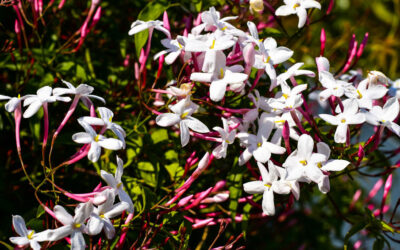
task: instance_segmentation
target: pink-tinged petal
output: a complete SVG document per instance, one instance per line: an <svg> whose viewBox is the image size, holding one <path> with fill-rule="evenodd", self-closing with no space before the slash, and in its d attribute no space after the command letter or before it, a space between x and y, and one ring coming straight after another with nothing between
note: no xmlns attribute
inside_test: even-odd
<svg viewBox="0 0 400 250"><path fill-rule="evenodd" d="M313 151L314 146L314 142L311 136L306 134L302 134L304 135L301 135L298 141L298 145L297 148L298 152L297 156L301 159L306 160L310 159Z"/></svg>
<svg viewBox="0 0 400 250"><path fill-rule="evenodd" d="M214 151L213 149L212 153L215 157L215 158L219 159L221 158L225 158L227 153L227 144L225 143L226 144L221 144L214 148Z"/></svg>
<svg viewBox="0 0 400 250"><path fill-rule="evenodd" d="M117 183L113 175L103 170L101 170L101 176L103 180L107 183L107 185L113 188L116 188L117 184Z"/></svg>
<svg viewBox="0 0 400 250"><path fill-rule="evenodd" d="M25 111L23 115L24 118L29 118L33 116L33 115L37 113L37 111L41 108L42 104L42 102L36 99L36 101L35 101L29 105L29 106Z"/></svg>
<svg viewBox="0 0 400 250"><path fill-rule="evenodd" d="M385 183L383 195L381 205L382 203L381 207L383 207L386 201L388 195L390 191L392 184L392 175L394 174L390 174L387 179Z"/></svg>
<svg viewBox="0 0 400 250"><path fill-rule="evenodd" d="M171 113L165 113L157 116L156 121L157 125L161 126L162 127L166 127L174 125L180 122L181 119L180 119L179 115Z"/></svg>
<svg viewBox="0 0 400 250"><path fill-rule="evenodd" d="M85 240L81 231L75 230L74 230L71 235L71 249L78 250L84 250L86 246Z"/></svg>
<svg viewBox="0 0 400 250"><path fill-rule="evenodd" d="M297 13L296 12L294 8L287 5L282 5L284 6L280 6L275 12L275 15L280 16L287 16L293 14Z"/></svg>
<svg viewBox="0 0 400 250"><path fill-rule="evenodd" d="M326 163L325 163L321 169L325 171L341 171L347 167L347 166L351 163L345 160L330 160Z"/></svg>
<svg viewBox="0 0 400 250"><path fill-rule="evenodd" d="M317 145L317 152L321 154L325 155L326 159L329 159L331 151L329 145L323 142L318 142Z"/></svg>
<svg viewBox="0 0 400 250"><path fill-rule="evenodd" d="M224 80L226 79L220 79L222 80L213 81L210 86L210 96L211 100L216 101L220 101L224 98L226 90L226 88L228 83Z"/></svg>
<svg viewBox="0 0 400 250"><path fill-rule="evenodd" d="M248 182L244 184L243 185L244 191L250 194L254 194L263 193L266 187L264 185L262 181L250 181L252 182Z"/></svg>
<svg viewBox="0 0 400 250"><path fill-rule="evenodd" d="M88 154L88 159L93 162L97 162L97 161L99 158L101 153L101 149L100 145L96 142L92 142L90 145L90 148Z"/></svg>
<svg viewBox="0 0 400 250"><path fill-rule="evenodd" d="M324 194L328 193L330 190L330 186L329 177L326 175L324 175L320 180L318 183L319 190Z"/></svg>
<svg viewBox="0 0 400 250"><path fill-rule="evenodd" d="M274 195L273 190L269 188L269 189L264 191L263 197L262 204L263 213L268 215L271 216L275 215L275 214Z"/></svg>
<svg viewBox="0 0 400 250"><path fill-rule="evenodd" d="M90 235L95 235L99 234L102 231L103 227L103 221L99 216L95 215L90 217L87 223L88 233Z"/></svg>
<svg viewBox="0 0 400 250"><path fill-rule="evenodd" d="M117 139L111 138L107 138L98 141L98 145L99 145L104 148L112 150L118 150L122 149L123 145L123 142Z"/></svg>
<svg viewBox="0 0 400 250"><path fill-rule="evenodd" d="M335 132L334 139L336 143L345 143L346 141L346 136L348 127L347 124L341 123L337 126L337 128Z"/></svg>
<svg viewBox="0 0 400 250"><path fill-rule="evenodd" d="M315 59L316 61L317 66L318 70L318 72L326 71L329 72L330 66L328 59L324 57L320 56Z"/></svg>
<svg viewBox="0 0 400 250"><path fill-rule="evenodd" d="M339 125L340 123L340 122L337 117L331 115L325 114L320 114L319 117L325 121L333 125Z"/></svg>
<svg viewBox="0 0 400 250"><path fill-rule="evenodd" d="M238 164L239 162L239 166L242 166L243 165L251 159L252 155L252 154L249 150L247 147L239 157Z"/></svg>
<svg viewBox="0 0 400 250"><path fill-rule="evenodd" d="M207 126L199 120L193 117L187 117L180 123L184 123L192 130L201 133L205 133L209 132L209 130Z"/></svg>
<svg viewBox="0 0 400 250"><path fill-rule="evenodd" d="M83 144L87 144L92 142L93 141L93 137L88 133L84 132L78 132L80 133L76 133L72 136L72 140L77 143Z"/></svg>
<svg viewBox="0 0 400 250"><path fill-rule="evenodd" d="M18 233L17 234L23 237L27 237L28 236L28 232L26 227L24 219L21 216L17 215L13 215L12 222L14 230Z"/></svg>
<svg viewBox="0 0 400 250"><path fill-rule="evenodd" d="M10 237L9 240L14 244L18 246L22 246L21 247L26 245L29 244L29 241L27 237Z"/></svg>

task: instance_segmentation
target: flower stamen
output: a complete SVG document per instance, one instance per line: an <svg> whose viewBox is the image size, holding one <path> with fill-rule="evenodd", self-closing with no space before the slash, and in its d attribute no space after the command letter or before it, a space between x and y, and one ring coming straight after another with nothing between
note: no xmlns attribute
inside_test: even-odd
<svg viewBox="0 0 400 250"><path fill-rule="evenodd" d="M31 240L33 236L33 235L35 232L33 229L27 236L28 239Z"/></svg>
<svg viewBox="0 0 400 250"><path fill-rule="evenodd" d="M305 160L300 160L302 161L298 161L304 166L306 166L307 165L307 161Z"/></svg>
<svg viewBox="0 0 400 250"><path fill-rule="evenodd" d="M210 45L210 49L214 49L216 40L214 39L211 46Z"/></svg>

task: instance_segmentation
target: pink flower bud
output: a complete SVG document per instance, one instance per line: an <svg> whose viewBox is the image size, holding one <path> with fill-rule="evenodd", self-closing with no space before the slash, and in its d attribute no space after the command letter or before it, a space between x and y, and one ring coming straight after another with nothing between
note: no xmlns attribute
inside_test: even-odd
<svg viewBox="0 0 400 250"><path fill-rule="evenodd" d="M323 56L324 55L326 40L326 36L325 31L322 27L321 31L320 40L321 44L320 51L320 56Z"/></svg>
<svg viewBox="0 0 400 250"><path fill-rule="evenodd" d="M166 11L164 11L163 18L163 25L168 31L172 30L170 28L170 25L168 15Z"/></svg>

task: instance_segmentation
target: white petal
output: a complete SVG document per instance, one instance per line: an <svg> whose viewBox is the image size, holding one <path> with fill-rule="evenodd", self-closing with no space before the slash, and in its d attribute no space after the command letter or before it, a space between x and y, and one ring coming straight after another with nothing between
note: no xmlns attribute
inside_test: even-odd
<svg viewBox="0 0 400 250"><path fill-rule="evenodd" d="M245 163L249 161L252 156L252 154L247 147L239 157L238 164L239 162L239 166L241 166L245 164Z"/></svg>
<svg viewBox="0 0 400 250"><path fill-rule="evenodd" d="M86 202L88 203L80 203L75 209L74 223L81 224L85 222L88 217L89 219L89 217L93 210L93 204L90 202Z"/></svg>
<svg viewBox="0 0 400 250"><path fill-rule="evenodd" d="M36 241L34 240L30 240L30 245L33 250L40 250L41 248L40 244Z"/></svg>
<svg viewBox="0 0 400 250"><path fill-rule="evenodd" d="M271 55L271 59L274 65L279 64L286 61L292 57L293 53L293 51L285 47L279 47L271 51L270 57Z"/></svg>
<svg viewBox="0 0 400 250"><path fill-rule="evenodd" d="M191 74L190 79L191 81L206 82L210 82L212 81L213 73L201 73L195 72Z"/></svg>
<svg viewBox="0 0 400 250"><path fill-rule="evenodd" d="M262 181L252 181L243 184L244 191L250 194L252 194L263 193L266 187L264 185Z"/></svg>
<svg viewBox="0 0 400 250"><path fill-rule="evenodd" d="M329 158L331 152L330 148L326 143L322 142L318 142L317 145L317 152L321 154L325 155L326 159L330 159Z"/></svg>
<svg viewBox="0 0 400 250"><path fill-rule="evenodd" d="M366 120L366 118L364 114L362 113L358 113L356 114L355 114L351 116L350 116L346 119L346 123L349 124L360 124L365 122Z"/></svg>
<svg viewBox="0 0 400 250"><path fill-rule="evenodd" d="M227 83L223 78L222 80L214 81L211 83L210 88L210 96L211 100L216 101L220 101L222 100L224 96L226 91Z"/></svg>
<svg viewBox="0 0 400 250"><path fill-rule="evenodd" d="M29 106L25 112L24 111L23 117L25 118L29 118L33 116L40 108L42 106L42 102L38 100L35 101L29 105Z"/></svg>
<svg viewBox="0 0 400 250"><path fill-rule="evenodd" d="M397 124L393 122L387 122L386 125L390 130L398 136L400 137L400 126Z"/></svg>
<svg viewBox="0 0 400 250"><path fill-rule="evenodd" d="M191 116L187 117L180 123L185 123L188 127L194 131L201 133L205 133L209 132L209 130L207 126L199 120L193 117L189 117Z"/></svg>
<svg viewBox="0 0 400 250"><path fill-rule="evenodd" d="M40 232L41 236L41 238L40 236L41 241L56 241L66 237L70 235L74 230L71 225L67 225L51 230L50 229Z"/></svg>
<svg viewBox="0 0 400 250"><path fill-rule="evenodd" d="M157 116L156 121L157 125L164 127L172 126L173 125L177 124L181 120L179 116L179 115L171 113L165 113Z"/></svg>
<svg viewBox="0 0 400 250"><path fill-rule="evenodd" d="M262 205L263 213L268 214L266 215L272 216L275 214L274 197L274 195L272 189L268 189L270 190L265 190L263 196Z"/></svg>
<svg viewBox="0 0 400 250"><path fill-rule="evenodd" d="M118 189L118 194L120 201L123 201L129 204L129 208L126 210L130 213L134 213L134 206L132 200L128 194L121 188Z"/></svg>
<svg viewBox="0 0 400 250"><path fill-rule="evenodd" d="M74 230L71 235L71 250L84 250L86 246L84 238L82 232L75 230Z"/></svg>
<svg viewBox="0 0 400 250"><path fill-rule="evenodd" d="M59 221L64 225L69 225L73 223L73 217L66 211L64 207L57 205L54 208L54 212L57 219Z"/></svg>
<svg viewBox="0 0 400 250"><path fill-rule="evenodd" d="M113 206L111 210L110 210L104 214L107 218L111 219L122 214L122 212L129 209L130 207L129 203L125 202L126 201L121 201Z"/></svg>
<svg viewBox="0 0 400 250"><path fill-rule="evenodd" d="M29 241L27 237L10 237L9 240L14 244L18 246L24 246L30 243L29 242Z"/></svg>
<svg viewBox="0 0 400 250"><path fill-rule="evenodd" d="M115 229L110 220L106 218L105 217L105 222L103 228L107 238L107 239L111 240L110 239L114 238L115 234Z"/></svg>
<svg viewBox="0 0 400 250"><path fill-rule="evenodd" d="M286 150L285 148L275 144L268 142L264 142L265 146L268 150L269 151L274 154L283 154Z"/></svg>
<svg viewBox="0 0 400 250"><path fill-rule="evenodd" d="M5 107L6 111L10 112L14 112L15 110L20 104L22 100L18 98L14 98L16 97L12 98L6 103Z"/></svg>
<svg viewBox="0 0 400 250"><path fill-rule="evenodd" d="M323 194L325 194L330 191L330 186L329 177L326 175L324 175L318 183L318 186L320 190Z"/></svg>
<svg viewBox="0 0 400 250"><path fill-rule="evenodd" d="M321 9L321 7L320 3L316 2L318 1L310 0L305 0L307 1L303 1L301 4L302 7L305 8L314 8Z"/></svg>
<svg viewBox="0 0 400 250"><path fill-rule="evenodd" d="M88 159L93 162L97 162L98 158L99 159L101 152L101 148L97 142L93 142L90 144L90 148L88 154Z"/></svg>
<svg viewBox="0 0 400 250"><path fill-rule="evenodd" d="M103 224L104 224L102 220L98 215L95 215L90 217L87 223L88 233L90 235L96 235L100 233L103 228Z"/></svg>
<svg viewBox="0 0 400 250"><path fill-rule="evenodd" d="M351 163L345 160L330 160L326 163L325 163L321 169L325 171L340 171L346 168L346 167Z"/></svg>
<svg viewBox="0 0 400 250"><path fill-rule="evenodd" d="M123 142L117 139L111 138L106 138L108 139L103 139L98 141L98 145L99 145L104 148L112 150L120 150L123 146Z"/></svg>
<svg viewBox="0 0 400 250"><path fill-rule="evenodd" d="M325 114L320 114L319 117L325 121L333 125L339 125L339 122L337 117L331 115Z"/></svg>
<svg viewBox="0 0 400 250"><path fill-rule="evenodd" d="M14 229L18 234L19 235L25 237L29 234L28 233L25 223L24 219L21 216L17 215L13 215L12 220L13 227Z"/></svg>
<svg viewBox="0 0 400 250"><path fill-rule="evenodd" d="M84 132L78 132L80 133L76 133L72 136L72 140L77 143L83 144L87 144L92 142L93 141L93 137L88 133Z"/></svg>
<svg viewBox="0 0 400 250"><path fill-rule="evenodd" d="M281 6L275 11L275 15L280 16L287 16L293 14L294 14L297 12L293 9L294 8L287 5L283 5Z"/></svg>
<svg viewBox="0 0 400 250"><path fill-rule="evenodd" d="M271 156L271 152L265 147L261 146L262 147L258 147L257 149L253 151L253 155L256 160L263 163L267 162L269 160Z"/></svg>
<svg viewBox="0 0 400 250"><path fill-rule="evenodd" d="M392 121L398 116L400 107L399 104L399 103L396 97L393 97L388 100L387 101L383 107L383 112L384 114L382 118L387 121Z"/></svg>
<svg viewBox="0 0 400 250"><path fill-rule="evenodd" d="M311 158L312 152L313 152L314 142L311 136L306 134L302 134L304 135L301 135L298 141L298 148L297 146L298 153L298 157L301 159L307 160Z"/></svg>
<svg viewBox="0 0 400 250"><path fill-rule="evenodd" d="M103 170L101 170L101 176L104 181L106 181L107 185L113 188L116 188L117 184L117 183L113 175Z"/></svg>
<svg viewBox="0 0 400 250"><path fill-rule="evenodd" d="M121 182L123 173L123 163L122 159L117 156L116 158L117 160L117 168L115 174L115 180L119 183Z"/></svg>
<svg viewBox="0 0 400 250"><path fill-rule="evenodd" d="M42 99L46 99L51 96L52 92L52 88L49 86L45 86L37 90L37 96Z"/></svg>
<svg viewBox="0 0 400 250"><path fill-rule="evenodd" d="M336 143L345 143L346 141L347 131L348 127L347 124L340 123L337 127L337 128L335 132L334 139Z"/></svg>
<svg viewBox="0 0 400 250"><path fill-rule="evenodd" d="M299 29L303 27L306 22L307 18L307 12L304 8L300 7L299 7L297 8L296 9L296 13L299 18L298 29L299 27Z"/></svg>

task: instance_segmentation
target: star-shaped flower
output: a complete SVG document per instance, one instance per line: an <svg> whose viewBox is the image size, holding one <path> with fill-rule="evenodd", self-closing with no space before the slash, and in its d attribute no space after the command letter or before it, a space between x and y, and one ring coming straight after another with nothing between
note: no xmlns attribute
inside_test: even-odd
<svg viewBox="0 0 400 250"><path fill-rule="evenodd" d="M284 0L285 5L281 6L275 11L275 15L280 16L287 16L292 14L296 14L299 18L298 28L302 28L306 22L307 18L307 11L306 9L310 8L314 8L321 9L321 4L314 0Z"/></svg>

